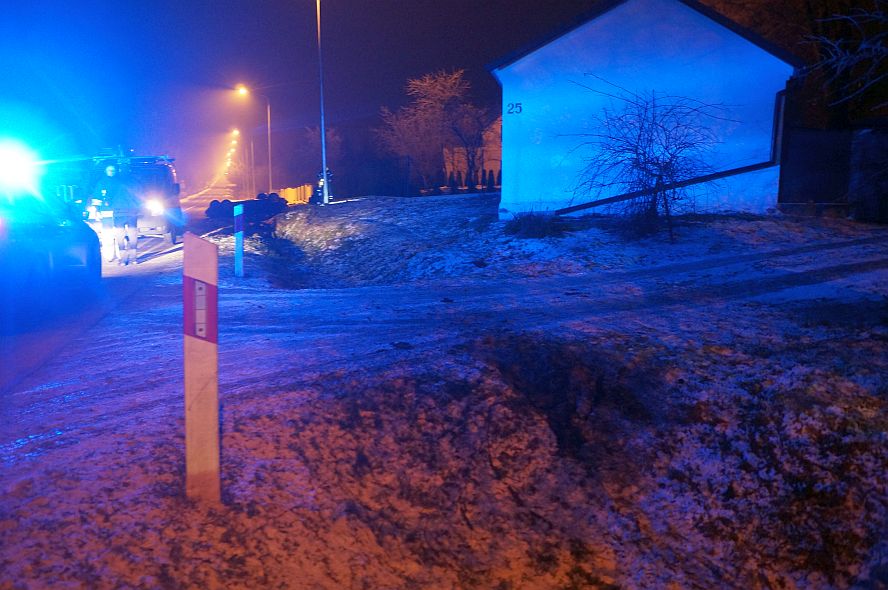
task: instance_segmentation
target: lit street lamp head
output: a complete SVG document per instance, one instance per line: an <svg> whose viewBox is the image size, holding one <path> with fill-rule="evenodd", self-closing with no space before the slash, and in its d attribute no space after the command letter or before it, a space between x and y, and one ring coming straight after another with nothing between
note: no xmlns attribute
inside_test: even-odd
<svg viewBox="0 0 888 590"><path fill-rule="evenodd" d="M267 136L268 143L267 145L268 161L268 191L270 194L273 190L272 168L272 150L271 127L271 107L270 100L267 95L259 94L258 96L266 101ZM239 96L247 96L251 91L243 84L238 84L235 88L235 90Z"/></svg>

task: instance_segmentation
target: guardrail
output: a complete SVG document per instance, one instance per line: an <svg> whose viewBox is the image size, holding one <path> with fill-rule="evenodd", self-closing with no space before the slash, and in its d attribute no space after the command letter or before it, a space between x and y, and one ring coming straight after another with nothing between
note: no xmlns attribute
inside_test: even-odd
<svg viewBox="0 0 888 590"><path fill-rule="evenodd" d="M554 215L562 215L582 210L629 200L635 198L652 194L657 191L670 190L708 182L755 171L762 170L776 166L777 162L769 161L714 173L660 186L656 189L634 191L581 204L562 208L554 211Z"/></svg>

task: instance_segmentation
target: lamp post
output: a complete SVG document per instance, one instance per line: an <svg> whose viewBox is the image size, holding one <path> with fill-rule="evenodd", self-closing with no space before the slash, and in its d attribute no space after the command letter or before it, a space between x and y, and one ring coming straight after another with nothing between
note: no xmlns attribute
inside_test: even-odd
<svg viewBox="0 0 888 590"><path fill-rule="evenodd" d="M249 177L245 171L242 179L244 187L244 189L248 194L253 192L253 187L251 183L251 179L253 175L253 169L252 162L250 162L245 151L244 152L240 159L244 166L245 170L249 167ZM237 147L241 133L239 129L235 128L231 132L232 139L230 143L232 147Z"/></svg>
<svg viewBox="0 0 888 590"><path fill-rule="evenodd" d="M257 194L256 189L255 166L255 151L253 138L251 136L250 141L250 155L251 185L251 195L254 196Z"/></svg>
<svg viewBox="0 0 888 590"><path fill-rule="evenodd" d="M325 205L329 203L329 195L327 169L326 144L325 112L324 107L324 95L323 64L321 46L321 0L316 0L317 30L318 61L319 67L320 95L320 135L322 156L323 202Z"/></svg>
<svg viewBox="0 0 888 590"><path fill-rule="evenodd" d="M253 137L250 133L250 153L248 154L245 148L243 158L244 165L250 169L250 176L243 181L247 186L246 188L248 193L254 195L256 194L256 164L255 159L253 156ZM232 145L237 145L238 138L240 137L240 129L234 129L231 131Z"/></svg>
<svg viewBox="0 0 888 590"><path fill-rule="evenodd" d="M271 112L270 101L267 96L259 94L258 96L262 98L266 101L267 127L268 170L268 193L273 192L272 167L272 154L271 131ZM246 96L250 94L250 90L245 85L241 84L236 87L237 93L241 96Z"/></svg>

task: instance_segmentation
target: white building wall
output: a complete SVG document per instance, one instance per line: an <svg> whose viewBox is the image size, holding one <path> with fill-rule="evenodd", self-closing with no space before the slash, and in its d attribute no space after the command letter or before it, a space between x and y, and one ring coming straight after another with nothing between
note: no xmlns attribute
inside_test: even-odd
<svg viewBox="0 0 888 590"><path fill-rule="evenodd" d="M621 103L582 86L609 93L619 93L617 86L632 92L687 97L723 107L723 115L732 121L712 122L722 141L712 153L711 164L715 170L725 170L770 160L775 97L792 73L793 67L677 0L630 0L528 55L494 71L503 88L503 179L501 208L506 216L514 212L551 210L616 194L620 191L591 195L575 192L590 149L581 135L595 130L595 118L605 107L618 110ZM748 192L741 177L714 184L697 201L719 209L762 210L776 202L776 168L751 177Z"/></svg>

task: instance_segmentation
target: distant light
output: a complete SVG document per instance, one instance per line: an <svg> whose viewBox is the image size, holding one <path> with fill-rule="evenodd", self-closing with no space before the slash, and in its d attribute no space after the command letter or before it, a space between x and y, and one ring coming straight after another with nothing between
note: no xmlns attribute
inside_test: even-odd
<svg viewBox="0 0 888 590"><path fill-rule="evenodd" d="M241 96L246 96L249 94L249 90L245 85L241 84L239 84L235 89L237 93Z"/></svg>
<svg viewBox="0 0 888 590"><path fill-rule="evenodd" d="M236 128L232 130L232 134L234 137L238 137L240 134L240 130Z"/></svg>
<svg viewBox="0 0 888 590"><path fill-rule="evenodd" d="M239 142L235 139L234 138L231 142L231 145L237 145L238 143Z"/></svg>
<svg viewBox="0 0 888 590"><path fill-rule="evenodd" d="M36 154L21 143L10 140L0 140L0 192L8 194L25 191L32 194L38 194L37 188L41 172L41 168Z"/></svg>

